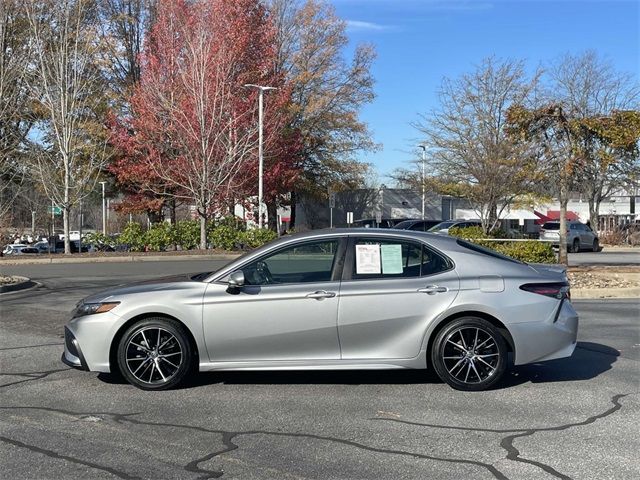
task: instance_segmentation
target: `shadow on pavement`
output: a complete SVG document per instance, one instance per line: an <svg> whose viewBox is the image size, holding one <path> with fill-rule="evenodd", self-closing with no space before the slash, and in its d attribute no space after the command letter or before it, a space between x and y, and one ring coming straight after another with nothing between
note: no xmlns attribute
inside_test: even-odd
<svg viewBox="0 0 640 480"><path fill-rule="evenodd" d="M259 385L315 384L338 385L387 384L432 384L443 383L432 370L377 370L347 371L337 370L333 371L256 371L234 372L206 372L194 375L187 379L181 388L192 388L216 384ZM619 354L617 350L605 345L588 342L579 342L572 357L563 359L511 367L507 372L502 382L495 386L494 390L512 387L528 382L537 383L576 381L592 379L611 369ZM127 384L121 375L98 374L98 378L105 383L114 384Z"/></svg>

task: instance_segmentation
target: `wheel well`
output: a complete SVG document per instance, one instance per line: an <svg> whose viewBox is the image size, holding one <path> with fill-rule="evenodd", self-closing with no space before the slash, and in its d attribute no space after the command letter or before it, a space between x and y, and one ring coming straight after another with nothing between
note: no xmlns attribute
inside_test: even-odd
<svg viewBox="0 0 640 480"><path fill-rule="evenodd" d="M199 356L197 344L189 328L181 321L175 317L162 313L145 313L132 318L127 321L122 325L114 336L110 347L109 360L111 373L117 373L119 370L117 362L117 353L118 345L125 331L133 324L141 320L149 318L165 318L176 322L182 326L187 334L190 343L194 353L196 360ZM197 364L193 367L196 368Z"/></svg>
<svg viewBox="0 0 640 480"><path fill-rule="evenodd" d="M483 312L473 311L466 311L462 312L459 312L447 317L438 324L431 334L428 341L426 356L427 365L430 363L432 347L434 340L441 329L454 320L463 317L472 316L481 318L491 323L502 335L507 345L508 352L515 353L514 342L510 333L504 324L496 318Z"/></svg>

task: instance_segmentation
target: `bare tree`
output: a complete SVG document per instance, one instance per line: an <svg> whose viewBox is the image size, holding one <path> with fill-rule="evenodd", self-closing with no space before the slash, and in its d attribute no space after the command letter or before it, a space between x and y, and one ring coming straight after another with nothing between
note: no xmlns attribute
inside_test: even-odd
<svg viewBox="0 0 640 480"><path fill-rule="evenodd" d="M507 109L514 104L521 104L533 101L539 73L530 78L526 75L523 62L510 60L502 61L495 58L485 58L473 73L465 74L454 80L445 78L440 93L440 108L422 117L414 126L423 136L425 144L430 147L428 189L469 199L479 214L483 228L487 232L495 228L502 209L506 208L517 196L531 191L537 178L537 160L528 146L516 144L510 140L505 130ZM396 172L407 182L412 176Z"/></svg>
<svg viewBox="0 0 640 480"><path fill-rule="evenodd" d="M580 168L576 170L575 188L585 195L589 203L590 222L596 229L599 223L599 207L602 200L614 191L629 185L630 181L640 173L640 167L637 156L634 152L620 146L617 142L608 141L608 135L601 129L595 128L594 122L600 123L600 127L611 126L615 121L615 112L640 109L640 86L632 74L616 71L613 65L594 51L588 51L577 55L567 54L561 57L550 66L549 71L550 81L548 96L553 101L562 105L566 114L575 122L583 122L582 137L580 148L583 152Z"/></svg>
<svg viewBox="0 0 640 480"><path fill-rule="evenodd" d="M321 0L271 0L268 4L277 29L277 41L276 72L283 72L292 86L293 118L292 127L301 133L303 148L300 167L301 176L296 189L292 194L292 224L295 224L295 205L297 192L326 199L327 186L339 186L345 173L349 177L356 176L365 168L354 159L356 152L377 149L367 125L359 119L359 110L374 99L373 85L374 81L370 71L375 55L375 50L371 45L363 44L356 46L351 60L343 54L347 46L346 22L338 17L330 4Z"/></svg>
<svg viewBox="0 0 640 480"><path fill-rule="evenodd" d="M0 219L4 217L11 208L16 197L20 192L25 176L24 164L20 160L24 153L24 142L33 124L33 112L30 112L27 82L29 73L27 68L30 62L27 21L21 6L22 2L15 0L1 0L0 5Z"/></svg>
<svg viewBox="0 0 640 480"><path fill-rule="evenodd" d="M98 19L95 2L90 0L28 0L25 6L35 59L31 89L34 101L43 112L43 121L37 125L40 132L34 146L30 162L48 197L62 209L65 238L65 253L71 253L69 238L71 208L94 187L107 158L105 151L106 135L101 116L104 111L104 91L99 70L96 64L98 45L97 41Z"/></svg>

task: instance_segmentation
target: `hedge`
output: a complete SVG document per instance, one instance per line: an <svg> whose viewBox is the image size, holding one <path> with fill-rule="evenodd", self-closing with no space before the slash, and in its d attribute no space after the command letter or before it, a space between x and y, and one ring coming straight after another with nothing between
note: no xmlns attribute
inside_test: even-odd
<svg viewBox="0 0 640 480"><path fill-rule="evenodd" d="M464 239L492 249L500 253L521 261L529 263L557 263L557 259L552 247L549 243L533 240L529 241L505 242L488 241L487 239L494 238L500 238L500 231L492 232L491 236L484 233L480 227L471 227L462 229L455 227L449 230L449 235Z"/></svg>

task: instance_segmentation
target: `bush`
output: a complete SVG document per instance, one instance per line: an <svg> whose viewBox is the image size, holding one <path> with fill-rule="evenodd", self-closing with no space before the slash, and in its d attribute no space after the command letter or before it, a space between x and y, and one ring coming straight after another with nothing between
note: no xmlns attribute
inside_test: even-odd
<svg viewBox="0 0 640 480"><path fill-rule="evenodd" d="M172 229L172 242L181 246L183 250L189 250L198 247L200 242L200 222L196 220L184 220L178 222Z"/></svg>
<svg viewBox="0 0 640 480"><path fill-rule="evenodd" d="M239 241L247 247L252 248L256 248L261 246L277 238L277 233L271 230L267 229L252 229L240 233L239 237Z"/></svg>
<svg viewBox="0 0 640 480"><path fill-rule="evenodd" d="M171 225L165 222L161 222L153 225L151 227L144 236L144 242L150 251L163 251L170 245L173 243L172 234L172 229Z"/></svg>
<svg viewBox="0 0 640 480"><path fill-rule="evenodd" d="M532 240L523 242L478 242L485 246L493 249L500 253L521 261L529 263L556 263L557 259L552 247L549 243Z"/></svg>
<svg viewBox="0 0 640 480"><path fill-rule="evenodd" d="M128 245L129 251L143 251L145 244L145 235L142 228L140 224L133 222L127 224L123 230L118 240L122 244Z"/></svg>
<svg viewBox="0 0 640 480"><path fill-rule="evenodd" d="M474 227L461 228L459 227L453 227L448 230L449 235L471 241L479 239L491 238L485 234L481 226L476 226Z"/></svg>
<svg viewBox="0 0 640 480"><path fill-rule="evenodd" d="M98 245L110 245L113 241L111 237L100 232L93 232L86 235L83 239L83 244Z"/></svg>
<svg viewBox="0 0 640 480"><path fill-rule="evenodd" d="M232 226L226 225L219 225L210 231L208 235L208 240L213 246L215 248L226 250L233 250L240 241L240 234L242 233Z"/></svg>

